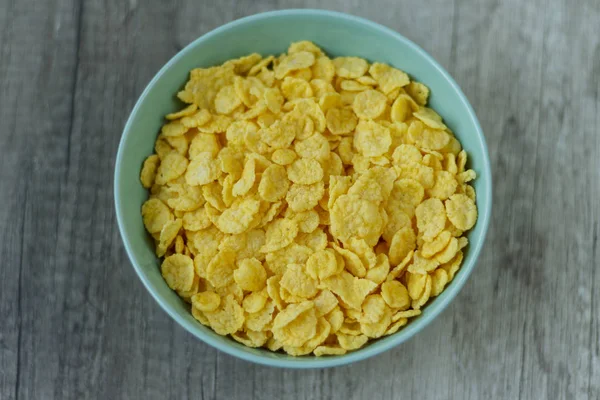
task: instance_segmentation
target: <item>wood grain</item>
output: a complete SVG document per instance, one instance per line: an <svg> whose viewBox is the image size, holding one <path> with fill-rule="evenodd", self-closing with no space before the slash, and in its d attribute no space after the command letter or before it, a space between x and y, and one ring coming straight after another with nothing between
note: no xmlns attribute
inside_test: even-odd
<svg viewBox="0 0 600 400"><path fill-rule="evenodd" d="M419 398L496 399L600 399L600 102L600 4L594 0L571 1L465 0L416 2L412 1L277 0L201 2L192 0L158 1L9 0L0 3L0 149L0 256L0 399L153 399L288 398L309 399ZM137 97L162 64L193 39L232 19L275 8L329 8L365 17L395 29L425 48L454 76L474 106L488 140L494 175L494 211L490 233L477 269L450 308L414 339L390 352L350 366L324 370L292 371L256 366L218 352L193 338L160 310L136 277L121 246L112 205L112 172L121 129Z"/></svg>

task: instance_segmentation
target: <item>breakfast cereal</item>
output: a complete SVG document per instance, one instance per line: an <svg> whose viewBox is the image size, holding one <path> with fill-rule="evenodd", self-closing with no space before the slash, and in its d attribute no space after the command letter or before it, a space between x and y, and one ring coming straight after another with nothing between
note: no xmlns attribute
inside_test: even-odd
<svg viewBox="0 0 600 400"><path fill-rule="evenodd" d="M140 182L151 194L140 210L144 226L153 237L163 279L190 306L191 314L202 324L249 347L262 347L296 356L311 354L318 356L341 355L368 345L370 340L395 333L419 315L430 299L441 294L460 268L468 241L464 235L477 221L476 193L471 184L477 174L467 166L467 154L437 112L427 106L430 89L393 66L352 56L332 58L311 41L292 42L286 54L263 57L255 53L211 67L191 70L188 82L176 96L186 105L180 110L166 115L152 154L141 165Z"/></svg>

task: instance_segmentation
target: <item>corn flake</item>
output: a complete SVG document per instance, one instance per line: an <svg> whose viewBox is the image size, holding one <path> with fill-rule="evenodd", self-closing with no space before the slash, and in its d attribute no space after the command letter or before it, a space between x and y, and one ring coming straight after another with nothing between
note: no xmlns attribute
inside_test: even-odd
<svg viewBox="0 0 600 400"><path fill-rule="evenodd" d="M340 135L350 133L356 128L357 122L357 117L351 109L347 108L332 108L327 109L326 116L326 121L327 127L332 134L336 135Z"/></svg>
<svg viewBox="0 0 600 400"><path fill-rule="evenodd" d="M240 261L237 268L233 273L233 277L235 281L243 290L255 292L260 290L265 287L267 277L266 272L261 262L254 258L247 258Z"/></svg>
<svg viewBox="0 0 600 400"><path fill-rule="evenodd" d="M151 198L144 203L141 211L144 224L149 233L157 233L161 231L166 224L175 218L167 206L160 200L156 198Z"/></svg>
<svg viewBox="0 0 600 400"><path fill-rule="evenodd" d="M385 95L378 91L366 88L367 89L357 94L353 103L353 110L358 117L362 119L374 119L382 115L386 108L387 104L387 98Z"/></svg>
<svg viewBox="0 0 600 400"><path fill-rule="evenodd" d="M211 291L206 291L195 294L191 298L192 306L197 309L203 312L210 312L214 311L219 307L221 300L220 296L216 293Z"/></svg>
<svg viewBox="0 0 600 400"><path fill-rule="evenodd" d="M448 218L456 228L464 231L472 228L477 220L477 209L473 200L465 194L454 194L445 202L445 206Z"/></svg>
<svg viewBox="0 0 600 400"><path fill-rule="evenodd" d="M350 308L360 310L362 303L368 294L372 292L378 285L369 280L356 277L345 271L341 272L341 273L322 280L323 286L340 297L343 302Z"/></svg>
<svg viewBox="0 0 600 400"><path fill-rule="evenodd" d="M260 201L252 198L248 198L235 201L230 208L226 209L220 216L216 222L216 225L218 229L225 233L234 234L239 234L249 229L254 218L259 211Z"/></svg>
<svg viewBox="0 0 600 400"><path fill-rule="evenodd" d="M408 75L402 71L382 63L373 63L369 69L370 75L377 81L380 88L384 93L389 93L398 88L401 88L409 84L410 81Z"/></svg>
<svg viewBox="0 0 600 400"><path fill-rule="evenodd" d="M389 129L373 121L365 121L361 120L356 127L354 139L354 146L360 153L366 157L373 157L385 154L388 150L391 143L391 137Z"/></svg>
<svg viewBox="0 0 600 400"><path fill-rule="evenodd" d="M191 289L194 281L194 265L191 258L181 254L174 254L166 258L161 265L161 273L167 284L171 289L185 291Z"/></svg>
<svg viewBox="0 0 600 400"><path fill-rule="evenodd" d="M364 75L368 68L368 63L363 59L355 57L338 57L333 60L333 64L335 68L335 71L338 76L343 78L354 79L358 78Z"/></svg>
<svg viewBox="0 0 600 400"><path fill-rule="evenodd" d="M317 160L301 158L293 162L287 169L288 177L291 182L298 184L309 185L323 180L323 169Z"/></svg>
<svg viewBox="0 0 600 400"><path fill-rule="evenodd" d="M255 53L225 62L222 66L193 69L183 90L176 95L189 106L167 115L155 143L155 154L147 158L141 167L140 182L151 193L141 210L144 225L155 241L156 255L164 258L160 268L167 285L191 306L191 315L202 324L249 347L262 347L294 356L343 354L360 348L370 340L397 332L452 280L459 269L468 240L463 234L477 222L476 193L470 184L477 174L466 166L468 156L436 111L426 107L430 90L401 71L383 63L370 63L357 57L339 57L332 60L314 43L302 41L291 44L286 55L262 57Z"/></svg>
<svg viewBox="0 0 600 400"><path fill-rule="evenodd" d="M267 226L266 235L266 244L261 248L261 252L266 253L275 251L283 248L291 244L298 233L298 224L293 220L285 218L280 218L275 220Z"/></svg>

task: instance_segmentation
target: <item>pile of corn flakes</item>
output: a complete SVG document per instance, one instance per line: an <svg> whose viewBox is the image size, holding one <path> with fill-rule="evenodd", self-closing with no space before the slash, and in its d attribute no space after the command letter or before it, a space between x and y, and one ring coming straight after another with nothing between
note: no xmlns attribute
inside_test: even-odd
<svg viewBox="0 0 600 400"><path fill-rule="evenodd" d="M475 171L464 168L468 157L436 111L426 107L430 90L402 71L385 64L352 57L330 58L313 43L303 41L291 44L287 53L277 57L252 54L215 67L194 69L178 98L189 106L169 115L155 143L155 153L144 161L140 181L152 193L142 208L143 223L155 240L157 257L165 257L160 268L167 285L191 305L191 313L199 322L250 347L262 347L295 355L339 355L362 347L370 340L394 333L419 313L429 299L441 293L460 267L468 240L462 234L473 227L477 218L474 189L467 183L475 178Z"/></svg>

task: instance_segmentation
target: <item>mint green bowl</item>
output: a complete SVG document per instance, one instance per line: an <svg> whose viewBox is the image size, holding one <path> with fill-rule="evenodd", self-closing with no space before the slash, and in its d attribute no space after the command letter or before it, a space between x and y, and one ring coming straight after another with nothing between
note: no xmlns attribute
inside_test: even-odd
<svg viewBox="0 0 600 400"><path fill-rule="evenodd" d="M390 349L407 340L421 330L442 312L463 286L474 267L483 245L490 218L492 200L490 163L485 139L477 119L466 97L446 71L418 46L392 30L364 19L340 13L317 10L285 10L254 15L227 24L197 39L172 58L151 81L138 100L125 126L116 158L114 189L117 220L125 248L137 274L147 289L166 312L185 329L209 345L242 359L270 366L293 368L312 368L337 366L365 359ZM462 267L446 290L425 307L423 313L398 332L370 343L363 348L345 355L320 357L310 356L294 357L265 350L248 348L227 337L223 337L197 322L191 315L188 306L164 283L159 270L159 261L154 254L152 241L144 229L140 209L148 194L139 182L139 172L144 159L153 152L153 145L165 114L183 107L174 95L186 82L190 70L196 67L208 67L255 51L264 55L284 53L290 43L299 40L311 40L332 56L357 56L373 61L385 62L405 71L431 88L430 104L444 119L446 123L455 133L469 156L469 166L477 172L478 177L475 182L479 218L474 228L468 235L470 241Z"/></svg>

